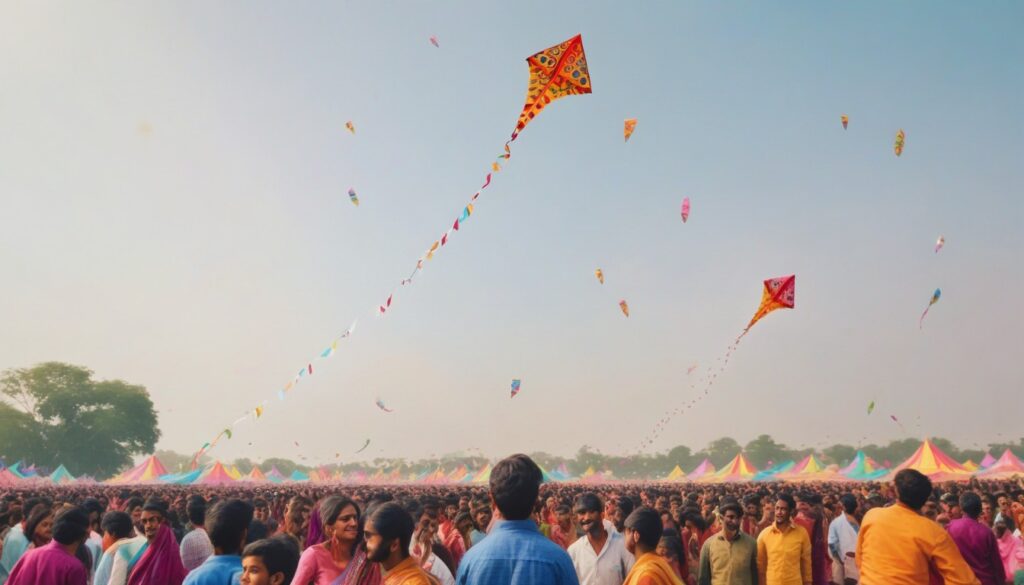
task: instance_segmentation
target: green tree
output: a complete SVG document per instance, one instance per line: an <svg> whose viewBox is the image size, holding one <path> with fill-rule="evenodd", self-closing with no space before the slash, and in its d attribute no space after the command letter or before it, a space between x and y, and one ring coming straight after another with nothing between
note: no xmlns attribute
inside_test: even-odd
<svg viewBox="0 0 1024 585"><path fill-rule="evenodd" d="M193 455L187 454L183 454L170 450L157 450L154 454L157 458L167 469L171 473L178 473L190 471L190 466L193 459ZM197 465L202 467L212 462L212 460L207 454L202 454L197 461Z"/></svg>
<svg viewBox="0 0 1024 585"><path fill-rule="evenodd" d="M851 462L856 455L856 449L852 446L840 444L835 444L824 449L823 454L828 458L830 463L834 463L842 466Z"/></svg>
<svg viewBox="0 0 1024 585"><path fill-rule="evenodd" d="M788 450L786 446L775 441L770 435L762 434L747 444L744 450L749 460L755 467L762 468L766 467L768 463L777 464L782 462L788 459Z"/></svg>
<svg viewBox="0 0 1024 585"><path fill-rule="evenodd" d="M0 454L12 459L31 459L39 464L51 467L64 463L76 474L87 474L97 477L109 477L130 463L133 455L151 453L160 434L153 404L145 388L118 380L94 382L90 369L57 362L47 362L28 368L6 370L0 380L0 391L11 403L0 409L0 422L10 421L17 426L18 432L0 434Z"/></svg>
<svg viewBox="0 0 1024 585"><path fill-rule="evenodd" d="M674 466L679 465L683 470L688 472L696 463L694 456L690 448L684 445L679 445L670 449L667 455L667 463L669 467L668 471L670 472Z"/></svg>
<svg viewBox="0 0 1024 585"><path fill-rule="evenodd" d="M705 448L704 453L709 458L716 468L720 468L730 461L741 451L741 446L736 440L730 437L723 437L713 441Z"/></svg>

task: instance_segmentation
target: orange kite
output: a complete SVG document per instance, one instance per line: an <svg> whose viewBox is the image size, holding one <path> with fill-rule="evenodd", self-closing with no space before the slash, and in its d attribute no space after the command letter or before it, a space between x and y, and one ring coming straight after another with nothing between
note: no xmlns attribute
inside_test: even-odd
<svg viewBox="0 0 1024 585"><path fill-rule="evenodd" d="M526 59L530 69L530 78L526 101L511 140L515 140L519 134L532 119L552 101L571 95L590 94L592 90L581 35L575 37L537 53Z"/></svg>
<svg viewBox="0 0 1024 585"><path fill-rule="evenodd" d="M769 313L777 309L793 309L795 304L795 275L786 276L764 280L764 289L760 306L743 333L745 335L755 323Z"/></svg>

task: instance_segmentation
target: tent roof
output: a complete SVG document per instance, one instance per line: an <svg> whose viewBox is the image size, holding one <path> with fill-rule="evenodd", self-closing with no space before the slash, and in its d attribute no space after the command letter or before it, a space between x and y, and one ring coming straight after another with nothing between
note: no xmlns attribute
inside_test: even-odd
<svg viewBox="0 0 1024 585"><path fill-rule="evenodd" d="M221 462L217 461L211 468L202 474L195 482L196 484L207 485L221 485L230 484L235 482Z"/></svg>
<svg viewBox="0 0 1024 585"><path fill-rule="evenodd" d="M668 475L665 479L669 481L681 481L686 479L686 475L684 471L677 465L673 469Z"/></svg>
<svg viewBox="0 0 1024 585"><path fill-rule="evenodd" d="M709 459L705 458L696 468L687 475L687 479L692 480L696 480L716 472L715 466L711 463Z"/></svg>
<svg viewBox="0 0 1024 585"><path fill-rule="evenodd" d="M110 483L153 483L158 482L161 476L168 475L168 471L155 455L148 458L137 466L112 479Z"/></svg>
<svg viewBox="0 0 1024 585"><path fill-rule="evenodd" d="M75 477L67 470L63 464L60 464L49 477L50 480L55 483L69 483L75 481Z"/></svg>
<svg viewBox="0 0 1024 585"><path fill-rule="evenodd" d="M928 476L934 481L945 481L959 479L969 479L970 471L966 469L959 463L935 446L930 440L926 439L918 449L905 461L893 469L890 475L894 477L896 472L905 469L914 469Z"/></svg>
<svg viewBox="0 0 1024 585"><path fill-rule="evenodd" d="M1007 479L1017 475L1024 475L1024 462L1015 456L1010 449L1006 449L999 459L990 466L977 474L979 478L992 479Z"/></svg>
<svg viewBox="0 0 1024 585"><path fill-rule="evenodd" d="M718 471L712 475L705 476L701 481L717 483L722 482L729 483L751 481L753 477L758 471L747 459L740 451L731 461Z"/></svg>

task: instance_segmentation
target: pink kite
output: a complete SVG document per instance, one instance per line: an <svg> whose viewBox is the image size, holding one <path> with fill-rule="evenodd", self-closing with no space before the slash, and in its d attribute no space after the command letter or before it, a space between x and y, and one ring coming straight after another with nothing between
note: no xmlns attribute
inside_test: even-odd
<svg viewBox="0 0 1024 585"><path fill-rule="evenodd" d="M682 222L686 223L690 214L691 205L689 197L683 199L681 207L681 212Z"/></svg>

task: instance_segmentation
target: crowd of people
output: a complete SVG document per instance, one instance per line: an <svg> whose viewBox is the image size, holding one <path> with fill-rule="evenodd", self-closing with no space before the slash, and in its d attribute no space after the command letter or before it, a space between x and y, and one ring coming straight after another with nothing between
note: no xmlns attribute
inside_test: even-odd
<svg viewBox="0 0 1024 585"><path fill-rule="evenodd" d="M593 585L917 585L1024 585L1024 481L937 485L915 470L902 470L887 484L618 484L612 485L542 484L542 471L528 456L515 454L494 465L488 487L440 486L336 486L301 484L215 487L183 486L74 486L9 490L0 500L0 585L437 585L468 584Z"/></svg>

